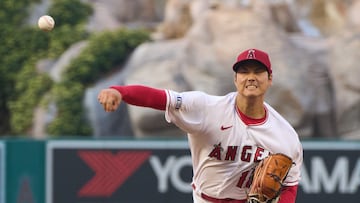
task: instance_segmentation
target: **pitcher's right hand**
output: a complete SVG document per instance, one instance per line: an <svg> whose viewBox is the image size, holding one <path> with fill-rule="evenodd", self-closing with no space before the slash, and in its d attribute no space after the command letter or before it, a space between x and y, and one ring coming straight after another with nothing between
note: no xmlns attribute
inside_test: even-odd
<svg viewBox="0 0 360 203"><path fill-rule="evenodd" d="M103 107L106 112L112 112L116 110L119 106L121 102L122 98L122 96L119 91L115 90L117 89L108 88L100 91L100 92L98 95L98 100L99 102Z"/></svg>

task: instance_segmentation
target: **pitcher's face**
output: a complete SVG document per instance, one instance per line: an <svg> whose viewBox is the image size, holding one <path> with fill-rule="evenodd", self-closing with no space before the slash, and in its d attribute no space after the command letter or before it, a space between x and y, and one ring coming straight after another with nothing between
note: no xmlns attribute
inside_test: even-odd
<svg viewBox="0 0 360 203"><path fill-rule="evenodd" d="M266 68L263 66L255 62L249 61L241 65L237 70L234 80L235 85L239 94L245 97L264 97L265 94L268 88L271 86L272 82L272 75L269 75Z"/></svg>

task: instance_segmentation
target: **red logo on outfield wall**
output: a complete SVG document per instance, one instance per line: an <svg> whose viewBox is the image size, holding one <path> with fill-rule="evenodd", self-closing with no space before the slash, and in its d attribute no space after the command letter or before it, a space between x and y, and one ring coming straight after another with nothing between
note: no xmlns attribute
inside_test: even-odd
<svg viewBox="0 0 360 203"><path fill-rule="evenodd" d="M79 157L93 170L95 174L78 192L78 197L108 197L112 195L134 172L148 159L151 154L151 151L121 151L114 154L110 151L78 151Z"/></svg>

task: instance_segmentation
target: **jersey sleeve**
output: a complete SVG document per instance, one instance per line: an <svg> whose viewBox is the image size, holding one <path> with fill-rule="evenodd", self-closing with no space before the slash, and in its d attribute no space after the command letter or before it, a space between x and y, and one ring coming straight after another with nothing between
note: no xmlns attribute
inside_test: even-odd
<svg viewBox="0 0 360 203"><path fill-rule="evenodd" d="M301 144L299 143L300 146L298 146L294 149L298 149L295 151L295 155L293 161L294 163L292 167L289 171L287 178L284 181L284 185L287 186L291 186L298 185L301 177L301 169L303 161L303 150Z"/></svg>
<svg viewBox="0 0 360 203"><path fill-rule="evenodd" d="M298 186L299 185L296 185L292 186L286 186L282 188L281 195L279 201L279 203L295 203L297 194Z"/></svg>
<svg viewBox="0 0 360 203"><path fill-rule="evenodd" d="M165 90L139 85L130 85L126 86L110 86L110 88L114 89L121 93L122 97L123 100L127 103L133 105L152 108L160 110L165 110L166 106L166 95Z"/></svg>
<svg viewBox="0 0 360 203"><path fill-rule="evenodd" d="M269 120L267 123L267 128L270 129L273 134L273 136L277 136L276 139L279 143L275 146L274 145L272 149L278 152L282 152L292 158L293 164L289 171L289 172L283 184L286 186L291 186L298 185L301 177L301 170L303 162L303 150L302 145L300 141L299 136L295 130L287 120L282 116L273 108L269 104L265 103L267 109L269 113Z"/></svg>
<svg viewBox="0 0 360 203"><path fill-rule="evenodd" d="M206 106L206 94L198 91L192 91L179 93L174 91L167 90L167 102L165 116L166 121L170 123L174 123L176 125L184 131L193 134L199 132L203 129L204 114Z"/></svg>

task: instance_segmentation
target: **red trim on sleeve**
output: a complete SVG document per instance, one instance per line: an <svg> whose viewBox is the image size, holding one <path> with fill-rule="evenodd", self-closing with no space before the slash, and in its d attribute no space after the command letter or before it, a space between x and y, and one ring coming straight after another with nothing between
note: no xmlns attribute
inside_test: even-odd
<svg viewBox="0 0 360 203"><path fill-rule="evenodd" d="M295 203L296 198L297 194L298 185L293 185L295 186L286 186L282 188L282 191L280 197L279 203Z"/></svg>
<svg viewBox="0 0 360 203"><path fill-rule="evenodd" d="M139 85L131 85L127 86L111 86L110 88L116 89L116 90L120 92L122 96L122 100L127 103L133 105L145 107L148 107L160 110L166 110L166 106L167 98L165 90L152 88L150 87Z"/></svg>

